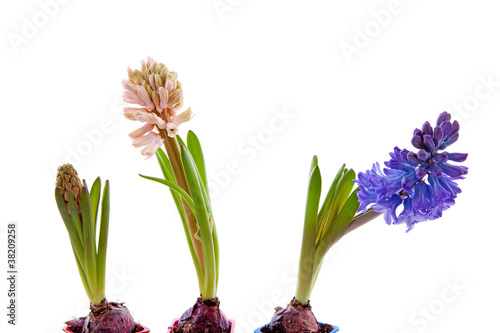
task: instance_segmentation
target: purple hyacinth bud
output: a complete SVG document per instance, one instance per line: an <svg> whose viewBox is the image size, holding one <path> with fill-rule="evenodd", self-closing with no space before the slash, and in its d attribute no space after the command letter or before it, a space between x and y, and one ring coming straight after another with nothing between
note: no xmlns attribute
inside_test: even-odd
<svg viewBox="0 0 500 333"><path fill-rule="evenodd" d="M453 128L451 122L449 121L445 121L439 126L442 128L444 136L445 137L449 136L451 133Z"/></svg>
<svg viewBox="0 0 500 333"><path fill-rule="evenodd" d="M448 159L452 161L459 162L463 162L467 159L468 155L467 153L444 153L447 154Z"/></svg>
<svg viewBox="0 0 500 333"><path fill-rule="evenodd" d="M430 154L426 151L424 149L420 149L417 153L417 155L416 153L418 159L422 161L426 160L429 156L430 158Z"/></svg>
<svg viewBox="0 0 500 333"><path fill-rule="evenodd" d="M408 156L407 154L408 160L409 162L414 163L418 163L419 161L418 155L417 154L413 152L409 152Z"/></svg>
<svg viewBox="0 0 500 333"><path fill-rule="evenodd" d="M439 148L441 150L446 148L458 140L459 136L459 135L457 132L455 135L449 136Z"/></svg>
<svg viewBox="0 0 500 333"><path fill-rule="evenodd" d="M401 156L402 160L406 161L410 161L409 160L408 154L411 153L411 152L406 149L403 149L401 152Z"/></svg>
<svg viewBox="0 0 500 333"><path fill-rule="evenodd" d="M440 126L442 122L446 121L450 121L451 117L451 116L448 112L444 111L438 117L437 122L437 126Z"/></svg>
<svg viewBox="0 0 500 333"><path fill-rule="evenodd" d="M458 134L460 127L459 122L455 120L452 125L452 133L451 131L450 136L457 134Z"/></svg>
<svg viewBox="0 0 500 333"><path fill-rule="evenodd" d="M418 149L422 149L426 147L424 146L423 142L423 139L421 135L421 133L417 133L419 134L414 135L411 141L412 145L416 148Z"/></svg>
<svg viewBox="0 0 500 333"><path fill-rule="evenodd" d="M433 140L432 135L428 134L424 134L423 138L423 142L426 147L426 149L425 150L429 152L434 152L436 149L436 147Z"/></svg>
<svg viewBox="0 0 500 333"><path fill-rule="evenodd" d="M443 129L439 126L434 129L434 140L436 147L439 147L442 143L443 137L444 139L444 134Z"/></svg>
<svg viewBox="0 0 500 333"><path fill-rule="evenodd" d="M433 135L433 131L432 127L428 121L424 123L421 130L423 135Z"/></svg>
<svg viewBox="0 0 500 333"><path fill-rule="evenodd" d="M447 162L449 158L448 157L447 153L445 152L438 154L434 157L437 162L443 163Z"/></svg>

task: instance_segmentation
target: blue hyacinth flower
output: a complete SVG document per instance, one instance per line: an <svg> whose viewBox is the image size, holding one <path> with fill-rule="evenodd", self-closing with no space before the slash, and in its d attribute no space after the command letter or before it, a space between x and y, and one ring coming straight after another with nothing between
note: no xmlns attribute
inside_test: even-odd
<svg viewBox="0 0 500 333"><path fill-rule="evenodd" d="M417 222L437 219L442 216L442 212L454 205L456 197L461 191L455 180L462 179L469 172L467 167L448 163L465 161L468 155L463 153L449 153L443 150L458 140L459 134L459 125L457 121L451 122L450 113L444 112L439 115L435 128L433 128L428 121L421 128L414 131L411 143L419 151L415 152L395 147L390 156L390 160L384 163L386 167L382 171L378 163L374 164L371 170L359 173L357 181L359 187L358 198L360 204L359 211L364 212L371 208L380 213L384 214L385 221L389 224L406 224L409 232Z"/></svg>

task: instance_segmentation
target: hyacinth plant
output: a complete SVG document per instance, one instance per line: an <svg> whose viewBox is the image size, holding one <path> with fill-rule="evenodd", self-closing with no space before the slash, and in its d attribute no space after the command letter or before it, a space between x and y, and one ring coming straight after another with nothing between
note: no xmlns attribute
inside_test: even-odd
<svg viewBox="0 0 500 333"><path fill-rule="evenodd" d="M104 188L101 194L101 181L98 177L94 182L90 190L85 181L81 182L76 171L71 164L65 164L59 167L56 180L55 197L58 209L68 232L74 255L82 283L90 302L90 314L86 317L78 318L66 322L68 331L78 333L129 333L142 331L142 327L135 324L132 316L127 308L122 303L108 302L105 296L106 258L110 211L110 194L109 181L105 182ZM99 206L101 206L101 212L100 219L98 219Z"/></svg>
<svg viewBox="0 0 500 333"><path fill-rule="evenodd" d="M190 108L181 112L183 101L183 91L176 72L169 71L166 66L149 57L141 62L141 69L128 69L128 79L122 82L124 89L123 98L125 102L138 105L140 107L124 107L124 115L127 119L144 123L141 127L130 134L133 146L141 149L141 154L148 158L156 155L164 178L159 178L141 175L145 178L165 185L169 188L183 225L187 241L197 275L200 295L193 307L184 312L176 326L172 327L173 332L230 332L231 324L219 307L217 292L219 269L219 249L217 233L208 190L204 159L200 143L196 135L190 130L187 135L186 143L177 135L179 125L191 119L194 115ZM160 148L163 144L165 151Z"/></svg>
<svg viewBox="0 0 500 333"><path fill-rule="evenodd" d="M278 307L270 323L257 331L266 332L330 332L334 329L330 325L318 323L311 309L309 300L324 258L329 249L346 234L383 214L388 225L405 224L408 232L418 223L440 218L443 212L453 205L457 196L461 191L456 182L468 173L467 167L449 163L466 161L467 154L459 153L449 153L444 150L457 141L459 134L459 125L457 121L451 122L450 113L444 112L439 115L435 128L427 121L421 128L414 131L411 143L418 150L415 152L395 147L383 170L377 162L371 169L360 173L357 178L354 171L342 166L335 177L321 206L320 201L322 180L317 157L314 157L310 168L304 227L297 285L295 296L286 308Z"/></svg>

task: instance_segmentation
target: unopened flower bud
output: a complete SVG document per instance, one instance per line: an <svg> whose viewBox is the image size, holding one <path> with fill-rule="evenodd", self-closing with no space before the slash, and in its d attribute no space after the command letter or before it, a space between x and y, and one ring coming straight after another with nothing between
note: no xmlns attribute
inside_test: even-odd
<svg viewBox="0 0 500 333"><path fill-rule="evenodd" d="M72 195L77 205L78 209L80 209L80 193L83 187L83 185L78 176L77 172L71 164L65 164L60 166L57 170L56 184L56 188L60 191L67 205L69 205L69 196Z"/></svg>

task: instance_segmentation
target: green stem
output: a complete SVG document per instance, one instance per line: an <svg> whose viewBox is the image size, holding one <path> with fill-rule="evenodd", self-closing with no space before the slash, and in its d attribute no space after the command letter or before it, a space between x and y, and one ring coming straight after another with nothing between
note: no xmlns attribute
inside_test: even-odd
<svg viewBox="0 0 500 333"><path fill-rule="evenodd" d="M314 262L313 275L314 275L310 293L311 293L322 265L324 257L331 247L349 232L356 229L381 215L381 213L376 213L373 209L369 209L366 213L359 214L351 220L350 224L346 231L342 233L342 236L336 236L333 240L324 243L320 243L320 246L316 250L315 258Z"/></svg>
<svg viewBox="0 0 500 333"><path fill-rule="evenodd" d="M314 270L312 282L310 287L309 296L311 295L313 290L318 276L322 266L323 262L323 258L322 258L319 263L317 267L313 268L316 270Z"/></svg>
<svg viewBox="0 0 500 333"><path fill-rule="evenodd" d="M373 220L379 216L383 214L382 213L378 213L376 212L371 208L364 213L359 214L353 218L353 219L350 225L345 233L346 234Z"/></svg>

